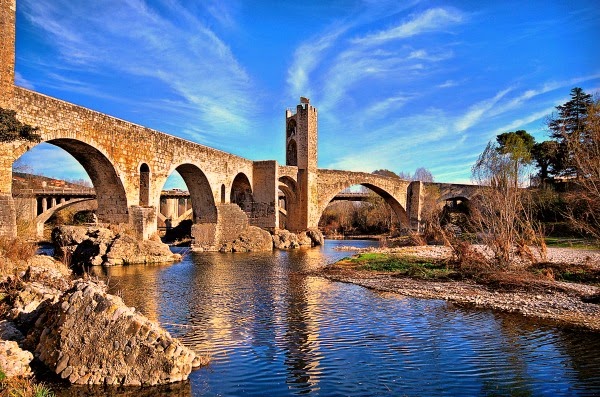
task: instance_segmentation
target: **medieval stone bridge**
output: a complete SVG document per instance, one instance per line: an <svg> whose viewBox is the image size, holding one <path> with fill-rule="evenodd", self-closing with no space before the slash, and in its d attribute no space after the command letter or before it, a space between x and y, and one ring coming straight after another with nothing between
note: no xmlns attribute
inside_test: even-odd
<svg viewBox="0 0 600 397"><path fill-rule="evenodd" d="M270 230L284 226L294 232L316 227L322 212L335 195L349 186L361 184L381 195L391 206L406 227L418 227L424 190L422 182L412 182L366 173L317 169L317 109L302 98L294 114L290 109L286 113L286 165L280 165L275 161L253 161L144 127L14 85L15 39L15 0L0 0L0 107L16 110L19 121L39 128L42 141L60 147L72 155L86 170L94 186L98 203L97 215L100 222L115 224L130 224L141 238L147 238L157 230L161 191L168 177L175 171L181 175L189 191L194 223L193 232L197 244L208 248L217 246L221 241L236 238L239 231L230 225L238 224L236 219L245 216L247 223ZM0 235L14 236L16 232L16 218L15 201L12 196L12 164L23 154L38 144L24 141L0 143ZM280 211L279 190L285 194L285 215ZM464 198L472 194L462 192Z"/></svg>

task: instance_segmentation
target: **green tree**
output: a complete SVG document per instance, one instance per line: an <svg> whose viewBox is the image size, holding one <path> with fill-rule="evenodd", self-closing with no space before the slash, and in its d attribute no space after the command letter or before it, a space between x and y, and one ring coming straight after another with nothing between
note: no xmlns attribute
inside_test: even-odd
<svg viewBox="0 0 600 397"><path fill-rule="evenodd" d="M34 133L39 129L20 122L16 117L16 112L12 110L0 108L0 142L11 142L17 140L24 140L37 142L41 140L41 135Z"/></svg>
<svg viewBox="0 0 600 397"><path fill-rule="evenodd" d="M530 162L532 157L532 152L535 145L535 138L524 130L518 130L514 132L508 132L500 134L495 138L499 146L497 148L499 152L504 154L509 153L513 156L518 156L521 161Z"/></svg>
<svg viewBox="0 0 600 397"><path fill-rule="evenodd" d="M577 176L576 169L574 163L573 154L569 149L567 142L577 140L583 134L586 127L586 120L589 106L592 105L592 95L585 93L580 87L576 87L571 90L571 99L562 105L556 106L557 114L551 116L548 122L548 127L551 133L550 136L558 142L558 148L554 162L554 171L556 175L565 176Z"/></svg>
<svg viewBox="0 0 600 397"><path fill-rule="evenodd" d="M539 170L538 176L540 177L542 183L547 180L551 173L554 174L554 166L556 163L556 159L559 148L558 142L551 140L535 143L532 150L532 156Z"/></svg>
<svg viewBox="0 0 600 397"><path fill-rule="evenodd" d="M535 143L535 138L524 130L517 130L519 131L503 133L497 136L496 140L498 144L494 146L488 146L488 149L492 148L500 155L499 159L503 159L497 163L502 165L501 169L507 166L512 166L512 173L515 175L509 175L505 174L505 169L496 176L503 178L507 181L512 181L517 184L520 179L515 177L525 167L531 163L532 159L532 153Z"/></svg>

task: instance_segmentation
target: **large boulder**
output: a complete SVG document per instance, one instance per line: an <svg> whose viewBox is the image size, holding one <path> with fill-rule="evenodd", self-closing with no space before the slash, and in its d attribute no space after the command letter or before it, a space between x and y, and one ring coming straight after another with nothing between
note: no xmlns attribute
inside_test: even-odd
<svg viewBox="0 0 600 397"><path fill-rule="evenodd" d="M290 231L283 229L278 229L273 233L272 238L273 246L277 249L294 249L299 247L300 245L298 241L298 236Z"/></svg>
<svg viewBox="0 0 600 397"><path fill-rule="evenodd" d="M27 335L28 339L37 341L35 352L37 357L60 377L74 384L98 384L131 386L163 384L186 380L193 367L204 363L195 353L184 346L156 323L135 312L134 308L127 307L119 297L107 294L105 284L89 281L77 280L71 289L64 293L57 303L48 308L38 319L33 330Z"/></svg>
<svg viewBox="0 0 600 397"><path fill-rule="evenodd" d="M6 281L4 285L12 287L6 289L10 295L9 299L12 307L8 313L8 319L14 321L18 326L26 328L36 321L40 307L45 303L50 304L57 302L61 294L70 287L70 283L69 279L71 272L65 265L47 256L35 256L26 262L31 264L21 276Z"/></svg>
<svg viewBox="0 0 600 397"><path fill-rule="evenodd" d="M306 231L297 233L293 233L284 229L277 229L272 236L273 246L278 249L293 249L301 247L310 247L324 244L324 239L322 233L317 229L309 229Z"/></svg>
<svg viewBox="0 0 600 397"><path fill-rule="evenodd" d="M272 251L273 245L270 233L258 227L252 226L248 226L241 234L238 238L233 241L224 243L220 248L220 252L247 252L268 251Z"/></svg>
<svg viewBox="0 0 600 397"><path fill-rule="evenodd" d="M55 246L55 256L67 262L77 268L101 265L108 266L130 264L143 264L172 262L181 260L181 255L172 253L167 245L159 241L149 240L139 240L127 234L122 233L116 234L107 228L95 227L59 226L52 231L52 239Z"/></svg>

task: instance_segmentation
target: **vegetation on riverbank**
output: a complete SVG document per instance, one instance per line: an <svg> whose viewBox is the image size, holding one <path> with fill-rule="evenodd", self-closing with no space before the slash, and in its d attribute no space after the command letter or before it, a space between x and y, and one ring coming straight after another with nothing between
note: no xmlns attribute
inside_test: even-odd
<svg viewBox="0 0 600 397"><path fill-rule="evenodd" d="M466 264L449 258L436 258L420 257L409 254L405 254L378 252L367 252L343 259L337 262L327 270L350 272L356 271L360 272L385 273L393 277L404 277L419 280L449 281L454 280L469 280L475 282L492 290L512 291L517 289L523 291L536 291L542 288L552 287L552 281L581 283L593 286L600 286L600 266L589 261L574 264L550 262L539 262L521 266L510 271L494 269L483 262Z"/></svg>

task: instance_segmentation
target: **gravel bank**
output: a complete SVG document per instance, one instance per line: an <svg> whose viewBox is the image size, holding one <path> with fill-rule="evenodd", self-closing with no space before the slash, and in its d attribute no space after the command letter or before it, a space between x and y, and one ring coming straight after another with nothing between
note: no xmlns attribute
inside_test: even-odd
<svg viewBox="0 0 600 397"><path fill-rule="evenodd" d="M581 298L600 293L600 287L573 283L549 281L540 283L534 291L522 292L511 292L495 291L472 281L434 281L418 280L394 276L393 274L359 270L333 264L322 270L319 275L333 281L352 283L376 290L396 293L417 298L441 299L472 307L493 309L553 321L565 326L600 331L600 304L584 302ZM577 250L564 248L548 248L548 260L554 262L582 263L587 262L600 267L600 251ZM441 259L449 257L451 253L449 248L441 246L426 246L422 247L407 247L388 249L369 249L360 251L374 251L388 253L395 253L434 259Z"/></svg>

